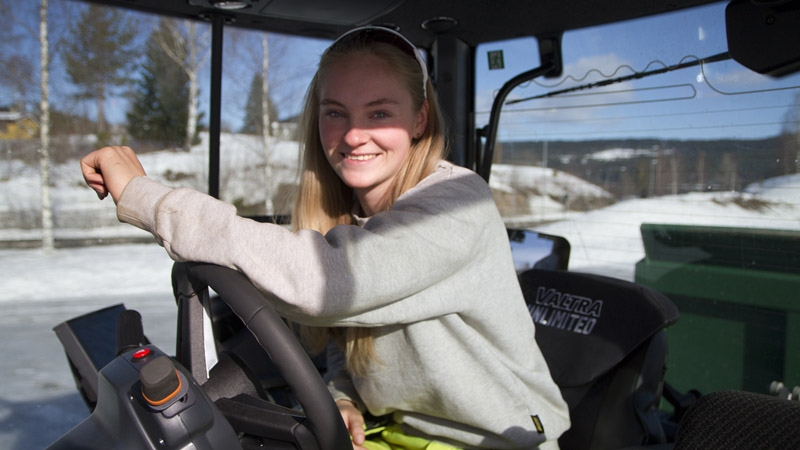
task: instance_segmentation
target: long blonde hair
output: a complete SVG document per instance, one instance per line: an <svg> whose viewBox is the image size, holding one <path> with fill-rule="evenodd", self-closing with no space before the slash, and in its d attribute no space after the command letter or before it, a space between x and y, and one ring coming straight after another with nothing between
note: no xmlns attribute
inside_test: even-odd
<svg viewBox="0 0 800 450"><path fill-rule="evenodd" d="M344 44L334 45L325 52L320 61L318 70L308 89L304 111L301 118L302 156L300 182L292 217L292 230L312 229L324 234L339 224L354 224L352 213L356 202L353 190L344 183L334 171L326 158L319 134L320 91L322 82L335 61L350 55L374 55L383 59L400 82L406 86L411 95L415 111L419 111L428 104L427 125L423 134L412 141L408 156L401 167L383 203L383 210L388 210L398 197L433 172L446 153L444 124L430 80L426 82L423 89L423 75L419 64L396 46L372 40L354 40ZM364 376L373 362L377 361L372 330L368 328L353 327L341 329L301 327L301 334L311 350L320 351L325 347L329 336L345 350L348 371L355 376Z"/></svg>

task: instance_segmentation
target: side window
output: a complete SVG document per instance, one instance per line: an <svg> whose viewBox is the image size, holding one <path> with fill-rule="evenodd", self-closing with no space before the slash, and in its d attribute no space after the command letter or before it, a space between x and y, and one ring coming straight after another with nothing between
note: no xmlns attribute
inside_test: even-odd
<svg viewBox="0 0 800 450"><path fill-rule="evenodd" d="M94 193L83 185L77 161L89 152L106 145L128 145L135 149L149 175L172 186L186 186L206 191L207 179L207 153L200 148L207 139L207 120L210 26L203 22L183 20L86 3L55 1L48 3L43 29L39 4L7 5L11 37L2 46L3 66L14 69L0 80L0 106L0 143L2 147L0 197L5 206L0 213L0 225L15 247L63 246L123 242L153 242L118 221L113 201L98 202ZM47 30L47 39L40 40L41 29Z"/></svg>
<svg viewBox="0 0 800 450"><path fill-rule="evenodd" d="M668 329L670 358L667 380L681 390L745 389L768 394L771 381L784 381L788 387L800 384L800 360L793 350L794 332L800 325L792 306L775 299L793 299L800 284L800 177L800 74L776 78L759 75L726 57L725 2L648 18L564 33L563 39L564 74L559 79L537 79L512 91L503 109L490 182L499 208L507 224L567 238L571 246L569 269L615 277L644 284L667 294L682 312L679 322ZM521 69L500 79L483 65L494 44L478 48L476 124L486 123L492 91ZM508 49L504 62L519 56L512 51L516 43L498 43ZM526 69L538 66L538 58L528 59Z"/></svg>

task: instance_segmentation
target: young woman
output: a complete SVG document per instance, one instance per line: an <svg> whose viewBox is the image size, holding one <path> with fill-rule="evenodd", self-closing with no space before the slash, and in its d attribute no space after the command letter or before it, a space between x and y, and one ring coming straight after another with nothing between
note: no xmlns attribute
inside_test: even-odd
<svg viewBox="0 0 800 450"><path fill-rule="evenodd" d="M534 330L516 278L506 232L487 184L473 172L446 162L443 124L424 62L413 45L401 35L386 28L366 27L344 34L325 51L308 92L304 115L304 156L300 189L294 212L294 231L237 217L235 208L193 190L168 188L147 178L133 151L125 147L105 147L86 156L81 163L85 179L101 198L110 193L116 202L119 219L151 232L173 259L209 262L243 271L257 287L271 297L279 314L306 327L307 335L329 342L329 387L357 449L430 449L475 448L506 449L557 448L557 437L570 426L567 408L534 340ZM388 418L392 425L365 438L364 412Z"/></svg>

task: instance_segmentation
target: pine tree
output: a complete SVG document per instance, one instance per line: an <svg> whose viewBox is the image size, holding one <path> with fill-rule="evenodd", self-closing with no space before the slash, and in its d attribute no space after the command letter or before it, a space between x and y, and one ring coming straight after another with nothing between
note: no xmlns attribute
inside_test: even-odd
<svg viewBox="0 0 800 450"><path fill-rule="evenodd" d="M189 113L189 98L188 77L185 72L164 50L159 44L159 34L168 33L162 19L151 35L146 45L145 60L141 67L142 77L136 88L131 108L127 115L129 133L133 138L160 144L166 147L183 147L186 139L187 121Z"/></svg>
<svg viewBox="0 0 800 450"><path fill-rule="evenodd" d="M136 26L132 18L120 9L103 7L92 4L87 7L71 28L69 34L71 38L63 42L63 52L67 73L72 83L79 87L78 98L97 100L98 133L104 133L106 120L104 110L105 100L116 88L127 85L131 82L129 74L134 70L137 51L135 47Z"/></svg>
<svg viewBox="0 0 800 450"><path fill-rule="evenodd" d="M261 134L263 129L262 114L262 94L263 88L262 77L260 73L256 72L252 79L245 108L245 116L242 126L239 131L240 133L251 134ZM274 101L268 101L269 117L277 117L277 112L274 106Z"/></svg>

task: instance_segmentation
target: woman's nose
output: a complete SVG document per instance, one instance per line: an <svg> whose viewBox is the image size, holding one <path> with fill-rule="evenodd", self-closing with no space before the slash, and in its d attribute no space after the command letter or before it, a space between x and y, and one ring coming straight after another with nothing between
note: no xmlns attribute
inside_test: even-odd
<svg viewBox="0 0 800 450"><path fill-rule="evenodd" d="M344 136L344 140L347 145L351 147L357 147L364 144L369 141L369 136L364 129L360 127L355 125L351 125Z"/></svg>

